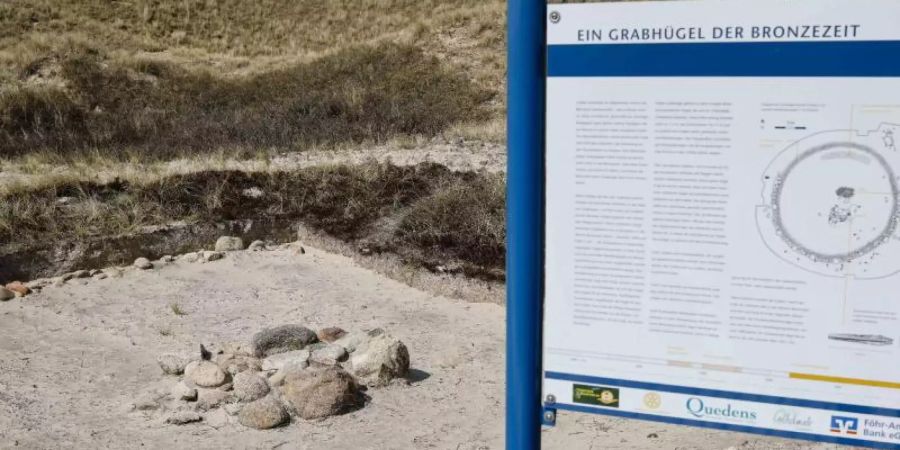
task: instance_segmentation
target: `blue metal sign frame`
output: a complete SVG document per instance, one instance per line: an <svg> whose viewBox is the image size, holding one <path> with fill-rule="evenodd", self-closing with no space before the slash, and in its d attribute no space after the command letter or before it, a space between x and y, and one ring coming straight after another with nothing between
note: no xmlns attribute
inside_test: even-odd
<svg viewBox="0 0 900 450"><path fill-rule="evenodd" d="M585 76L584 70L595 76L599 71L608 76L715 76L714 70L694 61L671 60L673 53L666 45L588 46L546 46L547 0L508 0L508 113L507 280L506 449L511 450L537 450L541 448L540 432L542 423L551 425L555 419L555 406L550 398L545 404L541 396L542 375L542 338L544 262L545 144L546 88L547 76ZM819 44L777 44L783 64L757 65L748 56L764 56L770 60L772 53L766 44L731 44L728 48L729 54L704 55L701 61L734 61L741 69L730 68L729 76L843 76L844 58L834 56L849 52L857 56L873 49L896 54L900 47L897 42L878 43L860 42ZM857 441L746 427L583 408L561 405L560 409L603 414L676 424L878 448L895 449L896 445ZM867 63L855 66L855 74L874 77L895 76L900 72L899 65ZM801 52L807 62L821 47L829 57L811 58L816 64L797 65L797 58L784 50ZM641 58L625 57L621 52L654 52L654 57ZM725 47L696 44L697 51L716 51ZM653 64L633 65L621 61L650 60ZM591 380L625 386L621 380ZM773 73L762 71L764 67L774 67L783 72ZM579 61L579 65L566 65L568 61ZM547 374L558 379L566 374ZM775 403L789 403L789 398Z"/></svg>
<svg viewBox="0 0 900 450"><path fill-rule="evenodd" d="M542 349L541 335L543 286L544 150L546 61L546 0L508 0L508 98L507 243L507 334L506 449L535 450L540 449Z"/></svg>

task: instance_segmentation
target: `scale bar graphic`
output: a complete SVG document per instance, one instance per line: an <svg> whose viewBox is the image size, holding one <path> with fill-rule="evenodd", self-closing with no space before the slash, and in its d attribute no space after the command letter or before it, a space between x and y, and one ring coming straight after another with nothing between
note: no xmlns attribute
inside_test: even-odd
<svg viewBox="0 0 900 450"><path fill-rule="evenodd" d="M824 375L800 373L791 372L788 376L792 379L798 379L803 380L856 385L894 389L900 389L900 382L896 382L872 380Z"/></svg>

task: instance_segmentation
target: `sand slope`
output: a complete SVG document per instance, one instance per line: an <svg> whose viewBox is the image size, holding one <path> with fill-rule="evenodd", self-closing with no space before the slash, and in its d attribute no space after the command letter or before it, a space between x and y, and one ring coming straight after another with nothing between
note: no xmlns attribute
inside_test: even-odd
<svg viewBox="0 0 900 450"><path fill-rule="evenodd" d="M28 297L0 304L0 448L176 448L389 449L499 449L503 446L504 348L504 307L491 304L474 304L434 297L355 266L350 259L306 247L306 255L290 249L253 253L231 253L223 260L205 264L177 262L149 271L128 270L122 278L70 282ZM260 328L287 323L302 323L316 328L337 325L349 330L383 327L409 345L414 373L412 382L369 391L371 401L364 409L320 422L295 421L288 426L268 431L247 430L222 411L206 415L204 422L182 426L164 425L165 413L130 411L129 405L147 389L164 388L175 380L163 376L155 360L158 354L171 351L190 352L199 345L246 340ZM770 449L833 448L743 435L593 416L561 415L559 427L543 431L546 449ZM176 316L169 305L176 302L188 315Z"/></svg>

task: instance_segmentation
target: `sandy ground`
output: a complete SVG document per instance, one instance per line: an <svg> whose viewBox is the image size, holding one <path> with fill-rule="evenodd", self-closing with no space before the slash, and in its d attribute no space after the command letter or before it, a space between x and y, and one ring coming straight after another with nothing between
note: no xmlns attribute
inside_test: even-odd
<svg viewBox="0 0 900 450"><path fill-rule="evenodd" d="M504 345L504 308L498 305L467 303L434 296L388 279L355 265L350 259L307 247L306 255L290 249L255 253L231 253L223 260L206 264L178 262L145 272L129 270L120 278L71 282L29 297L0 303L0 448L78 448L219 449L223 448L284 449L498 449L503 447ZM359 411L317 422L295 420L287 427L266 431L245 429L223 411L207 414L201 423L179 426L163 424L164 413L131 411L129 406L139 394L175 382L163 376L154 359L163 352L195 350L198 343L212 344L245 340L263 327L296 322L313 327L337 325L349 330L383 327L409 345L414 371L411 381L368 392L372 401ZM563 414L558 427L542 431L546 449L829 449L835 446L797 443L744 435L594 416ZM176 302L188 315L175 316L170 305Z"/></svg>

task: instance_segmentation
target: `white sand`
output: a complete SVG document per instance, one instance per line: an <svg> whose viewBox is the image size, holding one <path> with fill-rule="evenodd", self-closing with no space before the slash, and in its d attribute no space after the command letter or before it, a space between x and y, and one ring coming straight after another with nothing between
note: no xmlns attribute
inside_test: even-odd
<svg viewBox="0 0 900 450"><path fill-rule="evenodd" d="M390 449L498 449L503 447L504 352L504 308L498 305L465 303L427 294L357 267L350 259L309 248L304 256L292 250L230 253L224 260L206 264L179 262L146 272L133 270L116 279L76 281L0 305L0 448L175 448ZM157 354L173 351L192 352L197 345L246 340L261 327L297 322L314 328L337 325L349 330L382 327L408 344L417 381L368 392L372 400L361 410L319 422L294 421L286 427L262 432L245 428L223 412L208 414L204 422L182 426L165 425L163 412L130 412L128 406L140 393L175 382L163 376L155 361ZM546 449L826 449L834 446L797 443L753 436L595 416L562 414L557 427L542 432ZM188 315L176 316L169 305L176 302Z"/></svg>

